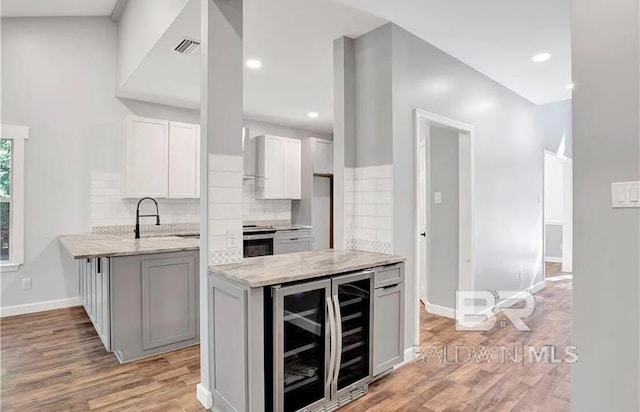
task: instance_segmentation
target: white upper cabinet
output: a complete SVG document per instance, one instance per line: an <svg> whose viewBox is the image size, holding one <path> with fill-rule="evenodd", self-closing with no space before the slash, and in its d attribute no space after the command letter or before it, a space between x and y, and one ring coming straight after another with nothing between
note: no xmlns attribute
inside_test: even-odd
<svg viewBox="0 0 640 412"><path fill-rule="evenodd" d="M169 145L169 167L168 177L169 181L168 190L169 198L197 198L199 194L199 164L200 146L199 125L174 122L170 122Z"/></svg>
<svg viewBox="0 0 640 412"><path fill-rule="evenodd" d="M284 149L284 168L284 177L283 181L284 199L301 199L301 146L301 141L297 139L283 139Z"/></svg>
<svg viewBox="0 0 640 412"><path fill-rule="evenodd" d="M327 140L319 139L313 139L314 163L314 168L313 170L314 174L333 174L333 149L332 142Z"/></svg>
<svg viewBox="0 0 640 412"><path fill-rule="evenodd" d="M129 117L125 120L124 133L124 197L131 198L136 198L148 196L153 197L168 197L168 180L169 134L169 121L136 117Z"/></svg>
<svg viewBox="0 0 640 412"><path fill-rule="evenodd" d="M268 135L255 137L256 142L258 161L258 174L260 178L257 188L257 197L261 199L300 199L301 193L301 142L296 139L292 139Z"/></svg>
<svg viewBox="0 0 640 412"><path fill-rule="evenodd" d="M123 197L128 198L140 198L146 196L160 198L199 198L200 162L200 127L197 125L130 116L125 119L124 134L123 138L124 146Z"/></svg>

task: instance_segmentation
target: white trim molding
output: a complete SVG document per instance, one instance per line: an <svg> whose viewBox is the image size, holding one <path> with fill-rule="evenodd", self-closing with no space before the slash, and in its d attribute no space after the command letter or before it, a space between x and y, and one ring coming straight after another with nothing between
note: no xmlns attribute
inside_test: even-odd
<svg viewBox="0 0 640 412"><path fill-rule="evenodd" d="M211 391L206 388L202 383L198 383L196 389L196 396L198 401L207 409L211 409L213 406L213 399Z"/></svg>
<svg viewBox="0 0 640 412"><path fill-rule="evenodd" d="M451 319L455 319L455 310L451 308L446 307L425 302L425 308L428 313L449 318Z"/></svg>
<svg viewBox="0 0 640 412"><path fill-rule="evenodd" d="M564 260L560 257L546 257L545 255L545 262L556 263L562 263L563 261Z"/></svg>
<svg viewBox="0 0 640 412"><path fill-rule="evenodd" d="M20 315L40 312L77 306L81 306L81 302L79 297L72 297L74 298L69 298L35 303L11 306L0 308L0 317L4 317Z"/></svg>
<svg viewBox="0 0 640 412"><path fill-rule="evenodd" d="M29 137L29 128L25 126L2 124L0 127L2 139L9 139L13 141L12 149L11 194L10 240L9 251L10 254L8 262L2 262L0 265L0 272L10 272L17 271L24 262L24 206L25 142Z"/></svg>

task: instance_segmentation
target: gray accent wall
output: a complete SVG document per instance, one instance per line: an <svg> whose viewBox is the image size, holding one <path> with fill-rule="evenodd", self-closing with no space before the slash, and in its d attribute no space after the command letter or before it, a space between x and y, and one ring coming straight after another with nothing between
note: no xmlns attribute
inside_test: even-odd
<svg viewBox="0 0 640 412"><path fill-rule="evenodd" d="M572 410L581 412L614 411L640 411L640 258L640 209L612 209L610 182L640 181L640 6L638 0L618 0L611 2L596 0L573 0L571 25L573 80L576 84L573 94L574 170L574 217L573 344L577 346L579 361L572 367Z"/></svg>
<svg viewBox="0 0 640 412"><path fill-rule="evenodd" d="M356 100L355 167L361 167L387 165L392 163L393 128L392 109L392 89L391 30L391 26L387 24L368 33L356 39L354 43L356 80Z"/></svg>
<svg viewBox="0 0 640 412"><path fill-rule="evenodd" d="M463 63L394 24L390 23L356 39L357 125L357 165L374 165L392 161L393 168L393 252L407 257L405 340L408 346L413 340L415 302L412 297L416 286L414 279L415 261L415 160L414 109L419 108L475 126L475 272L475 288L481 290L521 290L542 281L543 227L542 221L543 163L543 143L537 128L536 108L533 104ZM391 69L391 91L387 88Z"/></svg>
<svg viewBox="0 0 640 412"><path fill-rule="evenodd" d="M565 141L565 155L568 157L573 157L573 138L572 115L572 104L571 100L566 100L555 102L537 106L536 110L538 118L538 122L543 140L543 148L556 153L562 139L563 134L566 136Z"/></svg>
<svg viewBox="0 0 640 412"><path fill-rule="evenodd" d="M454 130L435 127L430 127L429 163L431 171L431 186L430 225L429 238L430 252L427 261L429 263L427 285L428 303L451 308L455 307L455 291L458 287L459 255L459 139L458 132ZM442 204L435 204L433 200L435 192L440 192L442 197Z"/></svg>
<svg viewBox="0 0 640 412"><path fill-rule="evenodd" d="M475 126L474 154L475 158L475 240L475 289L480 290L521 290L542 281L543 274L541 261L543 242L542 212L543 174L542 140L537 132L535 105L468 66L392 23L393 90L394 244L394 253L410 257L407 263L407 288L409 297L414 287L415 249L414 226L415 139L414 134L414 109L419 108ZM407 325L413 325L414 319L413 299L407 299ZM406 327L409 335L414 328Z"/></svg>

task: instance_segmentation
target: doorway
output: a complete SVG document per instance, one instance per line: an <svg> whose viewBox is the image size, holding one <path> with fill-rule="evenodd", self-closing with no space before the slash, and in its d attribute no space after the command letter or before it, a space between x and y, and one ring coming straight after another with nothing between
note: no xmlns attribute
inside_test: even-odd
<svg viewBox="0 0 640 412"><path fill-rule="evenodd" d="M312 215L314 242L313 250L319 250L332 249L334 244L333 235L333 217L334 213L333 208L333 175L329 174L313 174L313 184Z"/></svg>
<svg viewBox="0 0 640 412"><path fill-rule="evenodd" d="M455 290L474 290L473 203L473 126L417 109L415 113L416 147L416 254L417 258L416 273L417 286L415 300L419 314L419 301L429 313L454 318Z"/></svg>
<svg viewBox="0 0 640 412"><path fill-rule="evenodd" d="M544 150L544 253L545 267L552 270L545 270L545 277L552 273L556 275L564 273L572 273L573 240L572 236L573 210L572 200L573 184L572 159L559 152Z"/></svg>

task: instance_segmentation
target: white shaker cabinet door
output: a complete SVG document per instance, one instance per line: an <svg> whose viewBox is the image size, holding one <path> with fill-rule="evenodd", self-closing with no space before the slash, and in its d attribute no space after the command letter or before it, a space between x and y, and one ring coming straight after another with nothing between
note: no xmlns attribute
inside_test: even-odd
<svg viewBox="0 0 640 412"><path fill-rule="evenodd" d="M136 117L129 117L125 119L124 136L124 198L138 198L146 196L166 198L168 194L168 165L169 143L169 122L161 120Z"/></svg>
<svg viewBox="0 0 640 412"><path fill-rule="evenodd" d="M258 165L259 169L259 174L264 178L259 183L259 197L263 199L282 199L284 194L283 185L284 174L283 161L283 156L284 152L283 147L283 139L279 137L266 135L267 136L260 136L258 141L259 159Z"/></svg>
<svg viewBox="0 0 640 412"><path fill-rule="evenodd" d="M301 199L301 141L297 139L284 139L284 153L283 157L284 163L283 198L288 199Z"/></svg>
<svg viewBox="0 0 640 412"><path fill-rule="evenodd" d="M332 142L318 139L316 139L314 143L314 174L333 174L333 149Z"/></svg>
<svg viewBox="0 0 640 412"><path fill-rule="evenodd" d="M169 145L169 151L168 192L169 198L196 198L199 194L199 147L200 143L199 134L199 125L175 122L170 122Z"/></svg>

